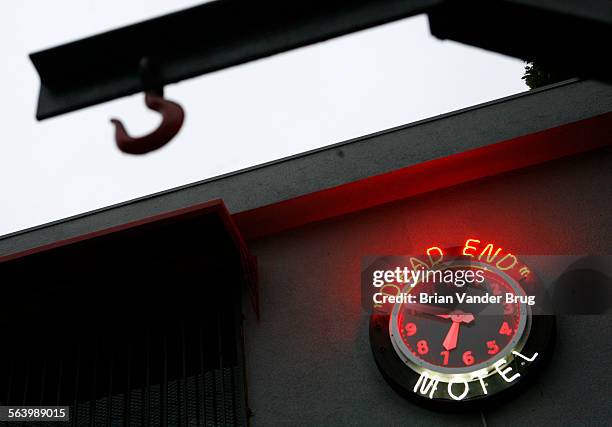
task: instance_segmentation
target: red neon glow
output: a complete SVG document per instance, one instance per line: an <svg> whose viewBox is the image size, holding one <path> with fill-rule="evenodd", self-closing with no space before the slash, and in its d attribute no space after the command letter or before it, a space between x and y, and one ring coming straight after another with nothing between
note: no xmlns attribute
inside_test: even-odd
<svg viewBox="0 0 612 427"><path fill-rule="evenodd" d="M468 250L473 249L477 249L477 247L469 245L471 244L469 243L480 243L480 240L474 239L467 239L464 245L464 247L462 253L463 255L468 256L474 256L474 254L468 253Z"/></svg>
<svg viewBox="0 0 612 427"><path fill-rule="evenodd" d="M444 253L442 249L436 246L432 246L426 250L426 252L429 258L432 267L438 263L441 262L444 256ZM434 259L434 255L431 253L436 253L438 258Z"/></svg>
<svg viewBox="0 0 612 427"><path fill-rule="evenodd" d="M259 237L360 210L473 180L490 176L610 145L609 135L612 131L612 112L602 115L485 146L480 148L399 169L265 206L235 214L234 218L244 236L248 239Z"/></svg>
<svg viewBox="0 0 612 427"><path fill-rule="evenodd" d="M504 251L500 246L493 252L495 245L492 243L487 243L479 253L481 240L472 238L468 238L463 246L462 253L465 256L475 257L478 253L477 259L481 262L484 255L487 263L491 264L495 261L499 254ZM517 257L512 254L513 253L508 252L496 262L495 266L500 270L504 271L512 269L517 265L518 261Z"/></svg>
<svg viewBox="0 0 612 427"><path fill-rule="evenodd" d="M417 358L434 365L455 368L469 366L486 362L501 351L509 346L520 325L521 313L517 303L502 305L494 305L495 312L491 312L490 316L480 318L472 313L453 309L445 313L438 313L425 315L421 312L415 312L407 303L401 307L397 318L400 334L400 338L410 352ZM496 294L515 293L514 288L493 270L486 270L486 283L481 285L483 290ZM429 295L437 295L445 292L442 284L418 282L413 292L423 292ZM446 303L439 301L435 307L444 308ZM449 321L450 322L439 321L435 317Z"/></svg>
<svg viewBox="0 0 612 427"><path fill-rule="evenodd" d="M486 245L484 249L479 256L479 260L481 259L483 255L488 252L486 260L486 262L491 263L493 262L502 250L501 247L496 250L494 254L493 253L493 248L494 248L493 244L490 243Z"/></svg>
<svg viewBox="0 0 612 427"><path fill-rule="evenodd" d="M452 315L440 314L436 316L446 319L449 319L453 322L443 342L443 347L449 351L455 349L457 345L458 336L461 323L465 323L468 324L474 321L474 316L469 313L460 313L456 314L450 314Z"/></svg>
<svg viewBox="0 0 612 427"><path fill-rule="evenodd" d="M504 321L501 326L499 332L501 334L509 336L512 335L512 330L509 326L507 322Z"/></svg>

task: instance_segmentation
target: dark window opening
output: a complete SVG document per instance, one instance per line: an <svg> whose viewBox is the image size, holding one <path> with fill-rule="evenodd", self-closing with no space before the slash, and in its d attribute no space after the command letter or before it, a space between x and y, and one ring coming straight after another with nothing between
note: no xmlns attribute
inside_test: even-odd
<svg viewBox="0 0 612 427"><path fill-rule="evenodd" d="M0 318L5 340L0 359L0 403L14 405L70 405L71 421L65 425L146 426L236 425L246 423L246 405L242 337L241 289L243 278L240 266L240 256L218 216L209 215L182 221L130 229L0 264L4 285L3 308Z"/></svg>

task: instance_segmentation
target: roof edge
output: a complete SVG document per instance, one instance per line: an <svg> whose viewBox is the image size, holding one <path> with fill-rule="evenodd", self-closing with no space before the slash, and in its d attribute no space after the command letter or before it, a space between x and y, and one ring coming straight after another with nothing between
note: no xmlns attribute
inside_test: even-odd
<svg viewBox="0 0 612 427"><path fill-rule="evenodd" d="M574 78L535 89L526 91L456 110L380 131L353 138L278 159L197 181L117 203L45 223L19 230L0 236L0 241L72 221L129 205L133 203L155 198L204 184L280 164L321 152L332 150L345 146L409 128L445 119L521 98L533 96L541 93L576 84L584 80Z"/></svg>

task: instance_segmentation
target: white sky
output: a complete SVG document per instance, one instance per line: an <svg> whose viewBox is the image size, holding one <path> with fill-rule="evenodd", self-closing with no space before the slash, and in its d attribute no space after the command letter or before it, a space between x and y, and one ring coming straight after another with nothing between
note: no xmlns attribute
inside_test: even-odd
<svg viewBox="0 0 612 427"><path fill-rule="evenodd" d="M3 137L0 141L0 235L268 161L526 90L522 79L523 65L520 61L431 37L425 16L408 19L168 86L166 96L183 104L187 114L184 128L174 141L155 153L138 157L121 154L114 145L110 116L122 118L133 135L146 133L157 125L159 116L145 109L141 95L125 98L37 123L34 117L39 85L38 77L28 58L28 53L203 2L202 1L118 0L91 1L73 0L41 1L25 0L0 3L0 50L3 56L0 71L0 116Z"/></svg>

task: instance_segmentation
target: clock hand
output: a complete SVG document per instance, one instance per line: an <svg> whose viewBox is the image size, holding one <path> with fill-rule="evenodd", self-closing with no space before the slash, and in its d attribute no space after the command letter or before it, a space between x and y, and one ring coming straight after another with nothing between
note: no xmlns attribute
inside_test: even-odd
<svg viewBox="0 0 612 427"><path fill-rule="evenodd" d="M461 322L464 323L471 323L475 319L474 315L473 315L469 313L465 313L461 315Z"/></svg>
<svg viewBox="0 0 612 427"><path fill-rule="evenodd" d="M443 342L443 347L448 351L452 350L452 349L456 348L457 344L459 330L460 326L460 322L453 321L451 326Z"/></svg>
<svg viewBox="0 0 612 427"><path fill-rule="evenodd" d="M441 307L433 306L425 304L420 304L414 303L416 304L409 304L409 307L407 308L407 312L413 315L421 317L427 317L432 316L434 320L442 320L440 319L435 319L442 313L448 313L448 309Z"/></svg>
<svg viewBox="0 0 612 427"><path fill-rule="evenodd" d="M461 311L456 311L449 314L436 314L436 316L442 318L446 319L450 319L454 322L467 323L471 323L475 318L473 314L469 313L465 313Z"/></svg>
<svg viewBox="0 0 612 427"><path fill-rule="evenodd" d="M443 342L443 347L448 351L456 348L457 344L460 326L461 323L470 323L475 320L473 314L460 312L455 314L439 314L436 316L446 319L452 319L452 324Z"/></svg>
<svg viewBox="0 0 612 427"><path fill-rule="evenodd" d="M448 309L427 304L414 303L409 305L408 310L417 313L421 313L433 315L438 315L448 313Z"/></svg>

